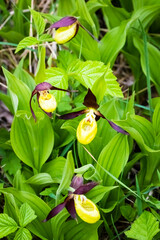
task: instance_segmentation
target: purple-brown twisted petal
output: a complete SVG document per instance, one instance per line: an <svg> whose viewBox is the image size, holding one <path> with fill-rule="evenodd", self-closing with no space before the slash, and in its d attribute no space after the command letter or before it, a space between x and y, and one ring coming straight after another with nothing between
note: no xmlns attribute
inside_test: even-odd
<svg viewBox="0 0 160 240"><path fill-rule="evenodd" d="M45 220L42 221L45 222L57 215L60 211L62 211L64 207L65 207L67 203L67 198L64 202L58 205L50 211L48 215Z"/></svg>
<svg viewBox="0 0 160 240"><path fill-rule="evenodd" d="M88 91L84 99L83 105L84 105L89 108L94 108L95 109L99 108L99 105L97 103L95 95L94 95L90 89L88 89Z"/></svg>
<svg viewBox="0 0 160 240"><path fill-rule="evenodd" d="M37 92L46 90L50 90L52 87L53 86L49 83L47 82L43 82L41 83L36 86L34 92L36 89Z"/></svg>
<svg viewBox="0 0 160 240"><path fill-rule="evenodd" d="M78 194L79 195L84 194L88 192L97 185L100 183L94 182L90 182L88 183L83 185L78 188L74 191L74 194Z"/></svg>
<svg viewBox="0 0 160 240"><path fill-rule="evenodd" d="M98 116L103 118L107 120L111 127L116 131L123 134L128 135L130 134L124 130L120 127L111 121L104 117L106 116L102 115L99 111L97 111L94 113Z"/></svg>
<svg viewBox="0 0 160 240"><path fill-rule="evenodd" d="M86 109L84 110L79 111L66 114L59 116L59 119L65 119L66 120L75 118L89 111Z"/></svg>
<svg viewBox="0 0 160 240"><path fill-rule="evenodd" d="M77 21L77 18L71 16L68 16L64 17L50 26L50 29L55 28L66 27L71 25Z"/></svg>
<svg viewBox="0 0 160 240"><path fill-rule="evenodd" d="M73 219L76 219L76 212L74 203L74 199L73 198L69 200L66 205L66 208L69 213Z"/></svg>

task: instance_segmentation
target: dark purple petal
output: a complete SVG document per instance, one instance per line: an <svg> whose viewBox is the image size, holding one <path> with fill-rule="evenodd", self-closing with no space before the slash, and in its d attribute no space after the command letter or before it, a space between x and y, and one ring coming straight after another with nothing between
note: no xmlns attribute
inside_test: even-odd
<svg viewBox="0 0 160 240"><path fill-rule="evenodd" d="M100 41L90 32L82 25L79 23L79 26L83 28L92 38L98 42Z"/></svg>
<svg viewBox="0 0 160 240"><path fill-rule="evenodd" d="M39 91L50 90L52 86L50 83L46 82L43 82L39 84L35 87L36 92L37 91Z"/></svg>
<svg viewBox="0 0 160 240"><path fill-rule="evenodd" d="M75 193L73 194L78 194L79 195L87 193L89 191L97 185L100 183L94 182L90 182L81 186L73 192Z"/></svg>
<svg viewBox="0 0 160 240"><path fill-rule="evenodd" d="M79 111L66 114L59 116L59 119L63 119L67 120L68 119L72 119L78 117L78 116L83 114L89 111L86 109L84 110Z"/></svg>
<svg viewBox="0 0 160 240"><path fill-rule="evenodd" d="M75 175L77 176L74 176L70 185L70 186L76 190L78 188L82 185L83 185L83 180L84 180L82 176L81 176Z"/></svg>
<svg viewBox="0 0 160 240"><path fill-rule="evenodd" d="M89 88L88 91L84 99L83 105L84 105L89 108L94 108L95 109L99 108L99 106L96 101L96 97L95 96Z"/></svg>
<svg viewBox="0 0 160 240"><path fill-rule="evenodd" d="M36 117L33 110L31 103L32 99L35 94L37 94L37 90L34 89L31 95L30 102L30 108L32 115L36 122Z"/></svg>
<svg viewBox="0 0 160 240"><path fill-rule="evenodd" d="M118 132L119 132L123 134L128 135L130 134L124 130L120 127L111 121L106 119L112 128Z"/></svg>
<svg viewBox="0 0 160 240"><path fill-rule="evenodd" d="M46 219L42 221L45 222L57 215L60 211L62 211L64 207L65 207L67 203L67 198L64 202L58 205L50 211Z"/></svg>
<svg viewBox="0 0 160 240"><path fill-rule="evenodd" d="M50 26L50 29L55 28L66 27L71 25L77 21L77 18L69 16L65 16L67 17L64 17Z"/></svg>
<svg viewBox="0 0 160 240"><path fill-rule="evenodd" d="M69 200L66 205L66 208L69 213L73 219L76 219L76 212L74 203L74 199L73 198Z"/></svg>
<svg viewBox="0 0 160 240"><path fill-rule="evenodd" d="M50 90L56 90L68 92L76 92L73 90L67 90L55 87L56 86L51 86Z"/></svg>
<svg viewBox="0 0 160 240"><path fill-rule="evenodd" d="M95 111L95 114L98 116L103 118L107 120L111 127L118 132L123 133L121 134L129 135L129 133L124 130L120 127L111 121L105 118L106 117L99 112L100 111Z"/></svg>

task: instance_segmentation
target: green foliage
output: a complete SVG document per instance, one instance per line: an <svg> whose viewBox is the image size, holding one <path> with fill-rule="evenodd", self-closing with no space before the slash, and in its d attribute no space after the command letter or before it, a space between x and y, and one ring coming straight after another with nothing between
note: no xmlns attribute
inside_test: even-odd
<svg viewBox="0 0 160 240"><path fill-rule="evenodd" d="M36 114L39 116L36 123L30 114L24 111L19 111L15 116L12 126L11 131L11 143L14 150L17 156L26 164L34 169L38 171L40 171L40 170L42 166L48 158L51 153L53 147L54 141L54 137L53 130L49 119L41 113Z"/></svg>
<svg viewBox="0 0 160 240"><path fill-rule="evenodd" d="M2 23L0 33L1 38L6 38L5 42L0 42L0 46L8 45L16 48L16 60L21 57L18 52L26 49L19 64L9 72L10 65L6 65L6 56L11 59L11 55L1 50L3 71L7 84L7 90L5 94L0 91L0 98L14 116L11 128L11 133L4 129L0 129L0 150L2 170L0 185L1 201L1 209L4 201L4 213L0 214L0 237L8 237L12 239L31 239L35 237L44 240L64 240L79 239L97 240L107 234L109 239L120 239L122 233L126 234L127 238L148 240L153 238L158 239L159 235L155 236L159 231L158 223L159 217L157 210L159 209L158 190L160 176L160 103L158 95L160 91L159 70L159 22L160 4L155 0L135 0L127 2L123 0L115 1L105 0L76 0L52 2L49 6L49 13L39 12L34 10L41 9L41 5L27 9L31 4L30 0L25 1L20 0L13 6L14 16L7 14L10 7L2 0L0 4L1 11L0 16ZM50 206L54 207L63 202L71 189L70 185L74 174L81 174L84 179L84 184L90 181L97 181L98 185L85 194L87 198L96 203L101 212L101 220L93 224L88 224L80 219L68 221L69 214L65 208L48 222L42 222L47 216L50 211ZM104 118L97 119L97 134L92 142L85 146L76 141L76 130L81 119L85 117L85 114L71 120L58 119L59 115L84 109L83 101L89 87L93 93L99 105L98 110L107 118L128 132L129 136L116 132ZM48 91L55 96L57 103L57 108L50 119L39 107L36 97L33 97L32 105L37 121L32 118L29 104L32 92L36 85L45 81L58 88L73 90L68 93L64 91L50 90ZM80 26L75 37L63 46L57 46L52 37L55 30L50 30L50 24L59 20L64 16L75 16L77 20L84 28ZM125 74L125 66L130 77L130 67L135 79L133 86L129 89L130 79L125 83L129 94L124 89L124 97L119 83L123 83L123 78L118 82L111 69L119 53L121 54L116 63L116 76ZM125 231L125 222L121 234L116 227L121 216L130 222L134 221L129 231ZM151 80L158 93L148 85ZM149 111L153 116L152 121L148 120ZM92 38L88 31L92 33L99 41ZM25 53L30 51L34 53L28 57ZM148 87L148 96L143 92ZM151 99L151 90L156 97ZM28 71L28 65L30 70L34 70L34 73ZM150 213L144 210L150 208ZM132 181L136 174L136 181ZM149 98L149 107L146 105ZM17 65L13 59L12 64ZM132 205L127 203L132 201Z"/></svg>
<svg viewBox="0 0 160 240"><path fill-rule="evenodd" d="M127 136L125 136L119 133L106 145L99 156L98 161L99 164L108 171L114 176L118 178L120 174L123 170L128 160L129 152ZM105 172L97 165L97 169L99 172L103 181L103 185L107 186L111 186L113 185L115 181L109 176L107 176ZM118 165L118 169L117 167Z"/></svg>
<svg viewBox="0 0 160 240"><path fill-rule="evenodd" d="M2 238L16 231L18 227L17 223L10 217L6 214L0 214L0 238Z"/></svg>
<svg viewBox="0 0 160 240"><path fill-rule="evenodd" d="M155 216L154 218L153 214L146 211L144 211L141 215L132 225L130 230L125 232L125 233L127 236L127 237L140 240L152 240L155 235L160 231L159 227L159 223L157 222Z"/></svg>
<svg viewBox="0 0 160 240"><path fill-rule="evenodd" d="M34 220L37 216L36 217L35 213L30 206L26 203L25 203L21 206L20 210L19 221L21 227L24 227Z"/></svg>
<svg viewBox="0 0 160 240"><path fill-rule="evenodd" d="M17 232L15 236L14 240L31 240L32 238L32 237L29 231L25 228L20 228Z"/></svg>

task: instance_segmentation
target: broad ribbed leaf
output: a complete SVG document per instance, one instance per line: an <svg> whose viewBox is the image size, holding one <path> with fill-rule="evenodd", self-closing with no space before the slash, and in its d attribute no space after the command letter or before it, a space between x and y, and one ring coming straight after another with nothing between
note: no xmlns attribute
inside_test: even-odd
<svg viewBox="0 0 160 240"><path fill-rule="evenodd" d="M127 136L125 136L119 133L106 145L102 151L98 159L98 163L104 168L117 178L118 178L120 174L123 170L127 162L129 155L129 149ZM111 186L114 184L115 180L113 179L104 172L102 168L99 167L99 165L97 165L97 169L99 172L103 180L103 185L106 185Z"/></svg>
<svg viewBox="0 0 160 240"><path fill-rule="evenodd" d="M83 220L78 219L78 223L77 225L76 221L69 221L64 224L64 230L63 228L64 238L66 240L85 240L87 239L92 240L97 240L99 239L98 234L98 227L101 225L102 221L99 221L93 224L89 224L85 222L81 221Z"/></svg>
<svg viewBox="0 0 160 240"><path fill-rule="evenodd" d="M30 9L32 15L34 20L34 22L36 29L38 35L40 35L44 32L45 26L45 22L43 18L40 14L41 13L34 11L36 10Z"/></svg>
<svg viewBox="0 0 160 240"><path fill-rule="evenodd" d="M38 65L36 71L35 78L36 84L37 84L41 83L45 81L45 61L46 51L45 47L41 46L43 47L39 48L39 58Z"/></svg>
<svg viewBox="0 0 160 240"><path fill-rule="evenodd" d="M14 76L16 76L16 77L27 85L31 91L33 91L35 87L35 82L31 75L25 70L23 68L23 64L24 60L23 58L17 66L14 72Z"/></svg>
<svg viewBox="0 0 160 240"><path fill-rule="evenodd" d="M0 238L2 238L16 231L18 227L17 223L10 217L6 214L0 214Z"/></svg>
<svg viewBox="0 0 160 240"><path fill-rule="evenodd" d="M82 55L84 59L89 60L100 60L100 53L98 47L98 42L91 37L85 30L80 27L76 36L69 42L69 47L77 54L77 58L78 57Z"/></svg>
<svg viewBox="0 0 160 240"><path fill-rule="evenodd" d="M45 81L56 87L64 89L67 89L68 87L68 77L66 73L63 69L59 68L51 67L53 68L48 68L45 72ZM54 91L54 95L57 101L58 103L62 97L66 94L64 91L56 91L58 90Z"/></svg>
<svg viewBox="0 0 160 240"><path fill-rule="evenodd" d="M20 228L17 232L15 236L14 240L31 240L32 238L32 236L28 230L29 229L24 228Z"/></svg>
<svg viewBox="0 0 160 240"><path fill-rule="evenodd" d="M62 178L65 165L66 161L66 159L62 157L57 157L57 158L50 161L44 164L42 168L42 171L49 174L52 178L54 182L60 183ZM56 168L56 172L55 170Z"/></svg>
<svg viewBox="0 0 160 240"><path fill-rule="evenodd" d="M38 170L38 172L44 163L48 158L53 148L54 140L54 136L52 126L50 120L46 115L42 113L38 113L36 114L37 118L37 122L36 123L30 113L23 111L19 111L15 116L15 117L12 124L11 133L11 143L14 150L16 154L23 162L29 166Z"/></svg>
<svg viewBox="0 0 160 240"><path fill-rule="evenodd" d="M15 53L16 53L25 48L36 44L40 42L34 37L26 37L20 41L16 49Z"/></svg>
<svg viewBox="0 0 160 240"><path fill-rule="evenodd" d="M97 37L96 28L94 21L93 21L91 16L86 5L85 1L83 0L77 0L77 4L78 12L81 17L87 21L92 28L93 33L95 36L96 37Z"/></svg>
<svg viewBox="0 0 160 240"><path fill-rule="evenodd" d="M139 218L135 220L133 224L132 223L131 228L130 230L125 232L128 238L131 238L139 240L152 240L155 235L160 231L159 227L159 223L153 215L152 213L145 211L144 211Z"/></svg>
<svg viewBox="0 0 160 240"><path fill-rule="evenodd" d="M24 203L21 207L20 210L20 214L19 218L20 226L23 227L24 227L31 222L37 217L35 214L34 210L30 207L28 203Z"/></svg>
<svg viewBox="0 0 160 240"><path fill-rule="evenodd" d="M98 203L104 196L107 192L109 192L117 187L115 186L109 187L105 187L101 185L98 185L92 189L87 193L85 195L88 199L92 200L94 203Z"/></svg>
<svg viewBox="0 0 160 240"><path fill-rule="evenodd" d="M27 183L35 185L39 185L48 184L54 183L54 182L51 177L48 173L41 173L37 174L28 179L26 182Z"/></svg>
<svg viewBox="0 0 160 240"><path fill-rule="evenodd" d="M72 153L70 150L67 155L66 163L64 169L62 179L60 184L57 190L57 194L60 194L63 190L68 188L71 182L72 176L73 178L74 170L74 162L73 158Z"/></svg>
<svg viewBox="0 0 160 240"><path fill-rule="evenodd" d="M155 133L152 124L146 119L140 116L136 115L130 115L126 120L118 121L114 121L117 125L121 127L129 133L133 139L135 139L142 151L156 152L157 151L153 149L155 140Z"/></svg>
<svg viewBox="0 0 160 240"><path fill-rule="evenodd" d="M101 55L101 59L104 63L108 64L109 63L113 64L116 57L118 53L123 47L125 43L126 39L126 35L132 21L123 21L120 26L114 28L107 33L106 34L102 39L99 44L99 47Z"/></svg>
<svg viewBox="0 0 160 240"><path fill-rule="evenodd" d="M155 131L157 135L160 133L160 100L159 103L156 105L153 116L153 126Z"/></svg>
<svg viewBox="0 0 160 240"><path fill-rule="evenodd" d="M3 68L3 71L7 82L8 88L11 98L13 108L15 113L16 113L17 110L29 110L29 102L31 94L31 92L27 85L18 79L12 74L10 72Z"/></svg>
<svg viewBox="0 0 160 240"><path fill-rule="evenodd" d="M68 5L68 1L64 0L59 0L58 5L58 16L73 16L77 6L76 5L76 1L74 0L70 0L69 4Z"/></svg>

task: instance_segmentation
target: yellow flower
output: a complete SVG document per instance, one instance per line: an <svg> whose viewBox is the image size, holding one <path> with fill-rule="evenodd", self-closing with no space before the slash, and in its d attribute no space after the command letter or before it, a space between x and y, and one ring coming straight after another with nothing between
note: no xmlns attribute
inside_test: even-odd
<svg viewBox="0 0 160 240"><path fill-rule="evenodd" d="M39 100L39 104L41 108L42 109L46 112L52 112L56 109L57 105L55 97L51 94L46 91L41 91L40 93Z"/></svg>
<svg viewBox="0 0 160 240"><path fill-rule="evenodd" d="M88 223L93 223L97 222L100 218L100 214L98 209L94 203L90 200L88 199L83 195L76 195L76 193L74 196L74 200L76 212L80 218L84 221Z"/></svg>
<svg viewBox="0 0 160 240"><path fill-rule="evenodd" d="M80 121L80 122L77 129L77 138L80 143L84 144L88 144L95 138L97 131L97 124L95 118L96 117L94 113L94 110L91 109L84 119Z"/></svg>
<svg viewBox="0 0 160 240"><path fill-rule="evenodd" d="M77 29L77 22L73 23L72 25L65 27L61 27L57 29L55 34L54 39L58 44L63 44L69 41L76 35Z"/></svg>

